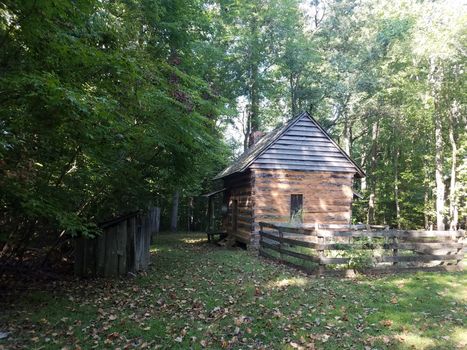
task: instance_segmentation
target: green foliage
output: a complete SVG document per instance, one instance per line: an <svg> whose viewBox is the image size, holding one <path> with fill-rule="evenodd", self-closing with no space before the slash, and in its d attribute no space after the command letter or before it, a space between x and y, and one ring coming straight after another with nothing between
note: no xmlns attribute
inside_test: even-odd
<svg viewBox="0 0 467 350"><path fill-rule="evenodd" d="M210 30L204 3L183 0L171 1L46 1L6 1L1 4L1 46L0 111L2 118L0 125L1 219L2 227L12 244L19 244L36 232L47 233L54 238L62 231L71 234L91 235L98 232L95 224L108 217L163 202L175 188L182 189L190 195L199 194L204 180L211 177L224 163L228 153L216 124L223 109L223 99L212 87L215 82L216 67L209 66L199 69L197 62L202 59Z"/></svg>
<svg viewBox="0 0 467 350"><path fill-rule="evenodd" d="M348 267L357 271L364 271L367 269L375 266L374 255L375 252L379 247L377 243L372 240L368 237L363 237L359 238L355 238L352 240L352 244L343 244L341 248L346 248L342 250L341 256L349 259L348 263Z"/></svg>
<svg viewBox="0 0 467 350"><path fill-rule="evenodd" d="M357 185L366 198L355 208L353 221L382 223L409 228L428 226L434 221L434 164L435 159L434 116L441 117L443 175L458 179L456 188L445 193L452 210L445 213L448 220L453 220L455 206L465 222L465 101L465 14L460 6L447 1L418 2L399 0L388 3L382 0L341 0L304 2L296 0L140 1L54 0L8 1L0 3L0 193L2 239L18 243L39 232L54 238L61 232L90 235L96 232L96 223L105 218L156 203L167 213L173 191L180 191L183 216L190 211L189 201L211 186L208 180L225 165L237 143L223 144L223 132L227 126L233 126L244 133L236 141L244 142L252 131L272 127L301 110L309 110L367 172L367 182Z"/></svg>
<svg viewBox="0 0 467 350"><path fill-rule="evenodd" d="M298 224L303 223L304 213L303 209L301 209L292 213L292 214L289 220L289 223L294 224Z"/></svg>
<svg viewBox="0 0 467 350"><path fill-rule="evenodd" d="M310 111L367 173L366 183L356 185L366 199L357 205L353 218L354 222L386 223L396 227L417 228L428 226L434 222L435 184L435 132L434 115L441 115L443 144L444 174L446 178L453 176L450 170L453 159L451 152L455 143L458 147L456 177L458 185L452 194L447 189L445 197L457 207L461 207L462 198L459 174L465 153L459 146L465 133L465 70L465 11L459 3L443 1L419 2L399 0L388 3L382 0L347 0L300 2L292 0L270 0L266 1L220 1L210 13L218 16L216 44L224 50L225 58L221 59L226 78L224 88L229 94L230 105L238 110L239 118L229 118L229 122L243 132L242 142L256 129L269 129L302 110ZM433 96L432 65L434 61L438 72L439 92ZM453 127L454 143L450 140L449 130Z"/></svg>

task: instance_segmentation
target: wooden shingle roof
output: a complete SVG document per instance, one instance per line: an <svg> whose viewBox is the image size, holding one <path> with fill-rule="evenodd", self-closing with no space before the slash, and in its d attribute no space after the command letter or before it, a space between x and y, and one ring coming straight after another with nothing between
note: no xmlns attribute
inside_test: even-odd
<svg viewBox="0 0 467 350"><path fill-rule="evenodd" d="M242 172L249 168L298 170L311 171L323 171L355 173L359 177L364 177L365 173L331 138L328 134L308 113L304 112L264 136L228 167L218 174L214 179L219 179L233 174Z"/></svg>

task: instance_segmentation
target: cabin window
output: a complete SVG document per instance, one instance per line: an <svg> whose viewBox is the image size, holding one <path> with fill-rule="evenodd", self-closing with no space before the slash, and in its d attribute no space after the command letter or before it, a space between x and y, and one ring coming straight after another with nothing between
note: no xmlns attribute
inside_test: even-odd
<svg viewBox="0 0 467 350"><path fill-rule="evenodd" d="M292 222L298 222L302 223L303 221L303 195L301 194L291 194L290 216L291 223Z"/></svg>

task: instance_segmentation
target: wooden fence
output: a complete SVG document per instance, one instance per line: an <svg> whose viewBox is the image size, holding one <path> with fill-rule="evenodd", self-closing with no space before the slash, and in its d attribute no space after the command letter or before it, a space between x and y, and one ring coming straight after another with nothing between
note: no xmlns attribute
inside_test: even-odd
<svg viewBox="0 0 467 350"><path fill-rule="evenodd" d="M326 274L339 274L353 270L363 270L381 272L392 272L412 270L462 270L463 249L465 232L461 230L457 231L442 231L394 230L380 226L352 225L331 225L312 227L275 224L260 222L260 255L292 265L310 272L315 272L319 275Z"/></svg>
<svg viewBox="0 0 467 350"><path fill-rule="evenodd" d="M75 262L74 266L75 272L78 276L91 276L114 277L125 275L130 272L145 271L149 265L150 253L151 235L158 231L159 227L159 208L151 208L145 213L136 212L99 224L103 232L97 237L92 239L88 238L80 237L75 240Z"/></svg>

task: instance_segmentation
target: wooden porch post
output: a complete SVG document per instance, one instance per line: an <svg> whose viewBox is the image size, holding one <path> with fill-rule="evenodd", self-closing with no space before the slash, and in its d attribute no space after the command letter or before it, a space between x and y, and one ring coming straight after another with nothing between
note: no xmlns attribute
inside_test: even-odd
<svg viewBox="0 0 467 350"><path fill-rule="evenodd" d="M212 221L212 209L213 205L212 200L212 196L209 196L208 199L207 219L207 231L208 233L211 231ZM210 237L209 235L208 238Z"/></svg>

